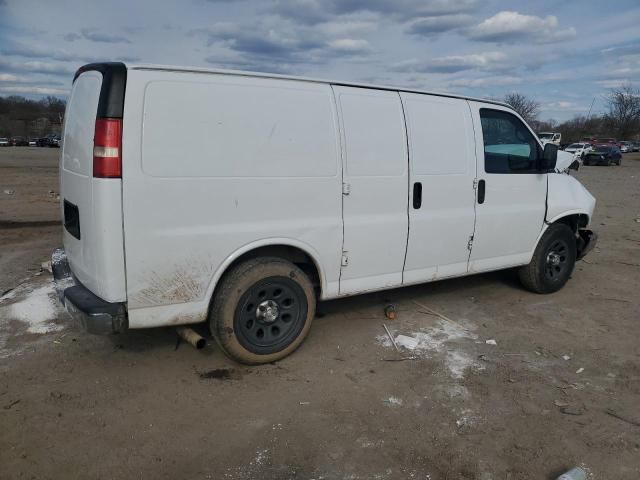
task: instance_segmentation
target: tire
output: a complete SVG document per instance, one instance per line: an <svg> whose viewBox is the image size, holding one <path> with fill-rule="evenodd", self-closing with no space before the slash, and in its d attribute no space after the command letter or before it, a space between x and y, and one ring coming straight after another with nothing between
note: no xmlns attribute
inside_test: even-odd
<svg viewBox="0 0 640 480"><path fill-rule="evenodd" d="M298 348L308 333L315 313L316 298L313 286L307 275L293 263L276 257L262 257L248 260L234 267L224 275L215 293L209 318L211 333L223 351L234 360L246 364L258 364L274 362L287 356Z"/></svg>
<svg viewBox="0 0 640 480"><path fill-rule="evenodd" d="M556 292L564 286L570 277L575 265L576 257L576 242L574 232L566 225L561 223L551 224L543 235L536 248L530 264L520 268L519 273L520 280L525 288L533 292L543 294Z"/></svg>

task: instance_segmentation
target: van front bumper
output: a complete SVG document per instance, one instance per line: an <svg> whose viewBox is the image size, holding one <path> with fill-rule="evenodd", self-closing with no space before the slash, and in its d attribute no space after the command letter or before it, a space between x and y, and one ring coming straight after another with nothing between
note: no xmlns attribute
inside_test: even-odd
<svg viewBox="0 0 640 480"><path fill-rule="evenodd" d="M52 251L51 262L56 291L61 302L73 318L80 323L87 332L95 334L105 334L118 333L127 329L126 309L124 303L110 303L98 297L80 283L75 277L71 271L64 249L59 248Z"/></svg>

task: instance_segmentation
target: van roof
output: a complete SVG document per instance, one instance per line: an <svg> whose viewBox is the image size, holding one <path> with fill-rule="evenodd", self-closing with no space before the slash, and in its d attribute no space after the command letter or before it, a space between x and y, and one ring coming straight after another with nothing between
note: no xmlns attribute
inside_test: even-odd
<svg viewBox="0 0 640 480"><path fill-rule="evenodd" d="M212 69L208 68L176 66L149 64L140 64L130 65L126 64L127 69L142 70L148 70L191 73L216 74L279 79L308 82L330 84L342 86L347 86L363 88L367 88L425 94L452 98L456 98L493 104L511 108L511 106L503 102L490 99L466 96L450 93L436 92L398 87L343 81L334 81L323 79L258 72L222 69Z"/></svg>

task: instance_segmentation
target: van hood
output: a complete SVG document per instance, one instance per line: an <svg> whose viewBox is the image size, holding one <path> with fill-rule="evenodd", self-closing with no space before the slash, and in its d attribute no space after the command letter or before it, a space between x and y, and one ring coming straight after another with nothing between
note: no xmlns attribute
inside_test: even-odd
<svg viewBox="0 0 640 480"><path fill-rule="evenodd" d="M558 150L556 166L555 171L558 173L563 173L568 171L569 167L575 159L574 154L566 151Z"/></svg>

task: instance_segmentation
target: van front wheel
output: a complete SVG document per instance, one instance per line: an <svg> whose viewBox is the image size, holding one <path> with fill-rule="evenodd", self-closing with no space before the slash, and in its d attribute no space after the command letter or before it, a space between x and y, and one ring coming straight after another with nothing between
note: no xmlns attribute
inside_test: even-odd
<svg viewBox="0 0 640 480"><path fill-rule="evenodd" d="M312 284L307 275L293 263L280 258L270 257L251 259L236 266L223 277L213 300L209 321L212 334L220 346L228 356L242 363L249 364L269 363L283 358L291 353L302 343L308 332L314 316L316 299Z"/></svg>
<svg viewBox="0 0 640 480"><path fill-rule="evenodd" d="M519 275L522 284L529 290L536 293L550 293L560 290L567 282L574 268L576 257L576 243L573 231L565 224L559 223L550 225L541 238L537 246L530 264L520 268Z"/></svg>

